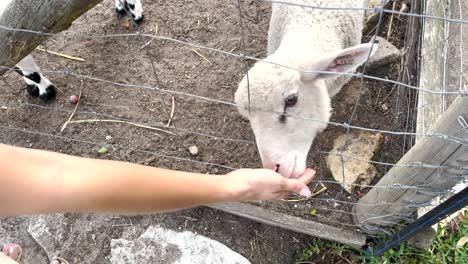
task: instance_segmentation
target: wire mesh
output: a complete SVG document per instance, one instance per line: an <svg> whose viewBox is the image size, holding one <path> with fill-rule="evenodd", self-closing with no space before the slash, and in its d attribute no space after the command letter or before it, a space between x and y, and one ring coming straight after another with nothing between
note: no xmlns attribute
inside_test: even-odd
<svg viewBox="0 0 468 264"><path fill-rule="evenodd" d="M76 63L58 62L59 68L40 71L52 79L60 79L66 86L65 90L77 90L75 83L79 80L90 86L98 86L103 89L102 95L114 94L125 98L107 106L99 102L86 104L75 112L64 104L56 103L50 106L27 99L20 99L23 95L17 92L18 79L12 85L8 80L12 74L2 77L4 83L12 90L3 96L0 103L5 109L0 127L5 133L1 138L3 143L25 145L17 139L30 138L30 145L45 148L60 149L60 143L36 144L32 141L44 141L46 137L53 142L66 141L74 145L98 147L104 145L110 145L116 149L166 160L158 165L174 168L172 162L188 163L183 167L202 172L224 173L243 166L236 160L241 153L227 153L237 149L248 151L250 156L261 166L255 150L255 139L251 133L239 135L231 125L225 130L207 126L202 128L197 124L186 127L179 127L178 123L190 123L174 121L169 127L162 116L171 119L168 98L174 97L182 101L183 107L193 107L197 105L210 105L204 113L193 109L193 116L180 118L201 119L215 117L214 112L230 113L228 122L240 122L242 127L248 124L231 113L244 106L236 105L232 100L214 96L196 87L185 87L169 82L170 76L162 76L160 65L165 63L159 45L191 50L210 64L202 74L213 75L216 70L208 59L197 50L207 52L211 58L218 57L223 61L231 59L240 61L229 80L229 87L237 85L239 74L248 74L248 67L254 63L267 63L304 73L317 73L352 77L358 81L358 93L348 117L341 120L322 120L286 113L288 118L300 119L306 122L320 122L344 131L346 138L340 152L331 152L329 146L313 146L309 154L320 160L324 155L335 155L341 158L342 174L341 182L324 177L312 181L314 188L322 183L335 193L323 193L299 203L277 202L263 206L284 210L295 210L294 214L341 226L359 228L356 224L342 219L355 215L351 206L358 204L358 198L371 188L415 190L440 195L451 195L452 190L433 188L430 183L412 186L399 184L379 185L375 179L372 183L350 183L345 180L345 163L352 160L377 166L382 174L394 167L434 169L438 171L449 169L466 171L458 176L440 173L439 177L455 182L466 182L468 167L465 163L459 166L431 164L421 161L397 165L398 156L391 160L379 160L378 154L371 160L344 154L345 147L350 141L350 131L364 131L382 134L389 139L389 146L399 147L402 156L414 143L414 138L428 138L433 137L468 146L468 137L453 136L465 129L462 116L460 130L447 134L434 133L429 130L417 131L415 127L417 113L423 113L428 105L441 102L441 113L445 112L449 102L458 96L468 96L468 91L463 79L463 28L468 22L462 18L462 6L459 1L459 15L449 12L443 17L385 8L387 1L383 1L376 7L340 7L339 1L331 5L309 5L304 1L259 0L265 4L276 4L327 11L370 12L378 16L374 29L365 37L372 40L382 35L389 17L397 17L400 24L412 22L422 24L429 20L441 21L445 27L443 53L437 48L424 50L421 60L430 56L441 56L443 67L443 86L441 90L421 85L411 75L419 72L407 73L407 61L392 64L400 68L397 80L371 75L368 66L370 54L358 73L338 73L330 71L315 71L299 69L293 65L285 65L266 60L253 52L252 41L261 38L250 31L249 2L237 0L226 10L236 11L238 21L227 21L238 26L239 52L220 47L223 43L207 43L206 39L193 40L192 36L172 32L149 32L143 27L136 27L136 32L128 33L109 30L99 33L89 28L75 28L56 34L9 27L0 25L0 30L48 36L53 40L44 45L46 50L56 47L64 47L61 42L93 43L111 48L113 44L123 42L136 53L144 53L150 68L141 67L135 75L154 75L154 83L144 83L133 77L125 80L116 74L107 74L115 65L107 65L95 71L88 70ZM141 139L142 132L128 128L96 125L103 119L140 124L170 131L176 135L154 135L144 134L144 139L149 141L156 136L158 143L175 142L196 142L198 138L204 138L206 147L213 142L224 144L227 149L217 153L226 156L216 158L209 155L193 157L176 147L169 146L156 151L144 148L125 137ZM390 98L394 104L394 123L385 128L365 127L355 124L359 118L358 109L364 105L363 96L368 90L378 95L377 102L382 92L382 102ZM448 74L449 43L459 42L460 63L457 90L448 89ZM150 120L146 114L142 119L125 110L146 100L148 96L158 98L163 109L154 110L154 115L159 121ZM75 123L62 134L58 132L59 123L64 121L57 113L68 115L74 112L74 120L80 120L84 123ZM103 139L93 138L93 133L99 130L103 133L121 134L118 142L109 142ZM252 104L249 97L248 111L262 111L278 115L283 113L259 108ZM43 54L36 54L50 66L59 59ZM41 124L44 118L29 122L41 114L56 120L47 125ZM408 202L406 206L412 208L421 208L431 203ZM454 40L450 29L456 25L459 29L460 40ZM419 101L426 96L437 96L432 101L415 104L419 94ZM113 54L95 55L106 62L112 62ZM373 207L392 204L375 200L376 203L359 205ZM354 186L359 191L348 194L341 187ZM389 215L371 215L368 219L385 218ZM404 219L408 222L414 221L414 215L405 215ZM369 86L368 81L381 85L380 89ZM397 120L400 113L406 114L404 121ZM310 209L316 209L320 212L311 216ZM9 65L0 67L9 71L13 67ZM223 94L235 91L232 89L224 89ZM301 210L293 209L296 204L301 204ZM150 49L157 50L158 56L151 53ZM404 122L403 129L399 128L398 122ZM380 232L388 232L387 228L380 228ZM125 65L130 73L133 66ZM397 222L390 222L394 226L402 225ZM442 4L441 9L452 10ZM12 120L16 116L21 116L20 120ZM318 172L326 172L326 167ZM92 63L101 63L95 59Z"/></svg>

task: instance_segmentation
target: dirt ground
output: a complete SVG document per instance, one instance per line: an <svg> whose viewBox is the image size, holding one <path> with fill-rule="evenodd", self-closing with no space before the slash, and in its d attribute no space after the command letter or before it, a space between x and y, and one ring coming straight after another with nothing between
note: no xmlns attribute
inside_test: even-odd
<svg viewBox="0 0 468 264"><path fill-rule="evenodd" d="M82 156L127 161L174 169L211 173L227 173L230 168L259 167L261 163L248 122L242 118L232 106L179 94L192 94L210 99L231 102L244 69L242 61L237 58L164 40L146 38L139 36L102 38L57 36L45 43L47 49L82 58L84 62L66 59L37 50L33 53L44 71L56 71L46 74L60 89L57 100L46 104L25 94L23 81L12 72L5 75L0 102L6 109L0 110L0 143L57 151ZM311 238L306 236L263 225L207 208L199 208L176 213L159 215L111 218L112 224L107 226L102 221L91 232L106 234L97 238L104 254L96 256L94 263L108 263L109 241L113 238L119 238L123 231L119 224L131 222L141 232L149 225L157 223L170 228L194 231L217 240L243 255L254 263L292 263ZM160 35L236 53L242 52L238 11L233 2L203 0L197 1L160 1L143 1L146 19L139 28L140 32ZM411 95L387 83L366 80L352 125L370 128L400 131L411 129ZM322 200L322 198L354 202L364 193L348 194L336 183L326 183L327 190L314 200L301 203L270 203L264 206L290 214L341 227L353 227L349 205ZM266 41L270 10L268 3L260 1L243 1L247 53L258 58L266 55ZM137 30L124 28L125 20L117 20L113 11L113 1L107 0L77 20L68 31L73 33L103 35L129 33ZM329 151L337 135L344 132L342 128L331 126L315 140L307 163L318 171L318 179L329 181L333 179L325 165L323 152ZM66 102L66 97L81 92L83 96L72 120L103 119L117 119L154 127L164 127L168 121L173 95L175 104L171 128L165 129L175 135L121 123L101 122L70 123L61 134L60 129L75 107ZM359 94L360 80L352 80L334 100L333 122L349 123L350 114ZM386 135L381 148L373 160L395 163L411 143L409 139ZM77 263L83 263L86 254L90 254L89 242L72 232L61 254ZM8 218L1 221L2 228L9 230L10 239L21 239L26 236L27 218ZM394 80L398 79L400 67L396 64L369 70L368 74ZM403 44L404 20L395 18L393 34L389 40L400 48ZM101 219L105 216L67 214L67 219L72 222L79 218ZM194 144L200 149L198 156L192 156L187 149ZM147 88L155 86L180 93L163 93ZM388 27L387 18L379 35L386 35ZM97 150L104 146L110 149L108 153L99 154ZM36 247L28 237L26 246ZM310 209L317 209L315 217L309 214ZM380 166L382 175L388 167ZM367 41L374 32L367 32ZM315 263L329 263L324 260Z"/></svg>

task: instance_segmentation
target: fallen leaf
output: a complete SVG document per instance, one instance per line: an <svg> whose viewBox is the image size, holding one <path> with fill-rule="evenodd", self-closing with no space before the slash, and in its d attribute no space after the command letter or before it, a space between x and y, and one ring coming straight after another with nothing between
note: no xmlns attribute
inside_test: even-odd
<svg viewBox="0 0 468 264"><path fill-rule="evenodd" d="M309 213L311 216L315 216L317 213L318 212L314 209L311 209L309 212Z"/></svg>
<svg viewBox="0 0 468 264"><path fill-rule="evenodd" d="M466 236L461 238L460 239L457 243L456 246L456 248L460 248L464 246L465 246L466 243L468 243L468 237Z"/></svg>
<svg viewBox="0 0 468 264"><path fill-rule="evenodd" d="M103 154L107 153L109 150L107 147L101 147L98 151L98 153Z"/></svg>

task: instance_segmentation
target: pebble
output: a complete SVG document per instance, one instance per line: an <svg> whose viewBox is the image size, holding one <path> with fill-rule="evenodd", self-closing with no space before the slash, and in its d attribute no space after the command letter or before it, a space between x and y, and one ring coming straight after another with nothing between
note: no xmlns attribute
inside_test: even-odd
<svg viewBox="0 0 468 264"><path fill-rule="evenodd" d="M79 96L73 95L69 97L69 101L71 104L75 104L78 103L79 98L77 97Z"/></svg>
<svg viewBox="0 0 468 264"><path fill-rule="evenodd" d="M109 141L113 139L113 137L109 135L108 135L105 137L107 141Z"/></svg>
<svg viewBox="0 0 468 264"><path fill-rule="evenodd" d="M2 106L1 109L6 110L9 108L6 106Z"/></svg>
<svg viewBox="0 0 468 264"><path fill-rule="evenodd" d="M128 29L130 28L130 22L128 20L124 22L123 21L122 26L123 28Z"/></svg>
<svg viewBox="0 0 468 264"><path fill-rule="evenodd" d="M188 149L191 155L195 156L197 155L199 151L197 146L193 145L188 148Z"/></svg>
<svg viewBox="0 0 468 264"><path fill-rule="evenodd" d="M382 104L381 107L384 111L387 111L388 110L388 106L386 104Z"/></svg>

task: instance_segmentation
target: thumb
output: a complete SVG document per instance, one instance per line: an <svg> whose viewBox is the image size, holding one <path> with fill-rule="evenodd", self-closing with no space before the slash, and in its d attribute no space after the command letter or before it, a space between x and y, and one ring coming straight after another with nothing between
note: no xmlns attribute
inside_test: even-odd
<svg viewBox="0 0 468 264"><path fill-rule="evenodd" d="M311 195L311 192L307 185L296 179L285 179L285 183L284 187L285 191L293 192L303 196L308 197Z"/></svg>

